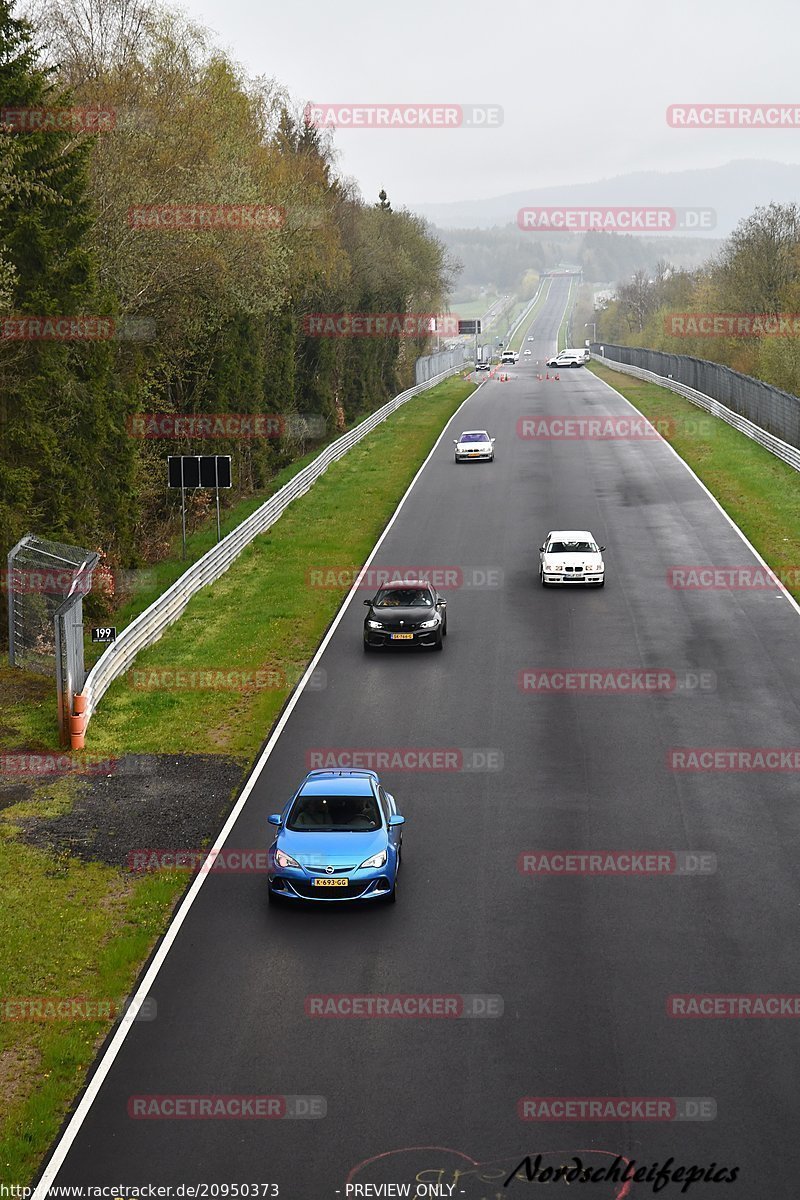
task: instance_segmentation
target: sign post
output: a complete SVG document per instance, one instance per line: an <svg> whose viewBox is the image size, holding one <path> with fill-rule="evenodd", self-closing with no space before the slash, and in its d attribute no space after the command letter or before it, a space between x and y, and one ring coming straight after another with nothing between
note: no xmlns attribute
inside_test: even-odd
<svg viewBox="0 0 800 1200"><path fill-rule="evenodd" d="M460 335L474 333L475 337L475 361L477 364L478 358L478 336L482 331L482 324L481 319L470 319L466 320L459 320L458 325L458 331Z"/></svg>
<svg viewBox="0 0 800 1200"><path fill-rule="evenodd" d="M185 488L200 488L215 489L217 533L217 541L221 540L219 488L232 488L231 455L177 455L168 457L168 487L181 489L182 538L182 557L186 558L186 527Z"/></svg>

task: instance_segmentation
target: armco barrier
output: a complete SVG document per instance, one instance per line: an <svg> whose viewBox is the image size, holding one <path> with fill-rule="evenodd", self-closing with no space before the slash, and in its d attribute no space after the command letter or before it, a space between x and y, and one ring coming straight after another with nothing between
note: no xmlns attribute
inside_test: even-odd
<svg viewBox="0 0 800 1200"><path fill-rule="evenodd" d="M110 684L130 667L139 652L157 641L168 626L178 619L194 595L223 574L247 545L276 522L292 501L306 493L327 469L407 401L461 370L460 365L405 391L388 402L353 429L332 443L267 501L196 562L140 615L131 622L107 648L87 676L80 698L81 727L73 732L73 749L82 747L86 726Z"/></svg>
<svg viewBox="0 0 800 1200"><path fill-rule="evenodd" d="M714 398L675 379L605 355L601 350L616 349L593 342L591 350L592 358L614 370L658 385L681 395L692 403L725 422L785 462L796 470L800 471L800 449L782 440ZM753 379L753 384L762 382Z"/></svg>

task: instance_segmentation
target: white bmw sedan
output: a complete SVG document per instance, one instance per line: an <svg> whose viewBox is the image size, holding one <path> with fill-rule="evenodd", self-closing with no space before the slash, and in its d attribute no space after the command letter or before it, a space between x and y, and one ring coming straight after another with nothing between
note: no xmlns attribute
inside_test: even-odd
<svg viewBox="0 0 800 1200"><path fill-rule="evenodd" d="M490 437L485 430L464 431L458 439L454 439L455 449L455 463L473 460L494 461L494 445L495 439Z"/></svg>
<svg viewBox="0 0 800 1200"><path fill-rule="evenodd" d="M549 532L540 550L539 578L543 587L552 584L582 584L603 587L605 580L605 566L602 556L605 546L598 545L590 531L558 530Z"/></svg>

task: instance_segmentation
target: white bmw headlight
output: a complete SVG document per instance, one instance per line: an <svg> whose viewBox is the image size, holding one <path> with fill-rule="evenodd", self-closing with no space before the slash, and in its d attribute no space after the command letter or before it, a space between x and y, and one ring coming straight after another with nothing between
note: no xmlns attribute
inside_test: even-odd
<svg viewBox="0 0 800 1200"><path fill-rule="evenodd" d="M424 629L435 628L440 622L441 618L438 614L431 619L426 621L425 621L420 624L420 629Z"/></svg>
<svg viewBox="0 0 800 1200"><path fill-rule="evenodd" d="M293 858L281 850L279 849L275 851L275 859L277 866L282 868L291 867L300 869L300 864Z"/></svg>
<svg viewBox="0 0 800 1200"><path fill-rule="evenodd" d="M367 859L360 865L359 869L372 868L379 868L385 865L387 858L387 853L385 849Z"/></svg>
<svg viewBox="0 0 800 1200"><path fill-rule="evenodd" d="M381 622L376 621L372 620L368 620L367 623L368 627L375 629L380 629L383 627Z"/></svg>

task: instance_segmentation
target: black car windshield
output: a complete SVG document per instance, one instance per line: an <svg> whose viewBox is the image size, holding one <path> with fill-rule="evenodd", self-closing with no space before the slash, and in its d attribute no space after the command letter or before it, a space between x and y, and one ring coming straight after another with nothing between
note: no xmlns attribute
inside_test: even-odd
<svg viewBox="0 0 800 1200"><path fill-rule="evenodd" d="M489 440L488 434L485 432L464 432L459 439L461 443L476 442L485 442Z"/></svg>
<svg viewBox="0 0 800 1200"><path fill-rule="evenodd" d="M594 543L586 541L553 541L549 548L548 553L592 553L597 551L597 547Z"/></svg>
<svg viewBox="0 0 800 1200"><path fill-rule="evenodd" d="M373 608L420 607L433 607L433 599L429 590L425 588L387 588L379 591L375 598Z"/></svg>
<svg viewBox="0 0 800 1200"><path fill-rule="evenodd" d="M339 795L327 796L314 794L298 796L287 819L286 826L289 830L303 832L370 832L382 827L377 800L372 795L355 796Z"/></svg>

